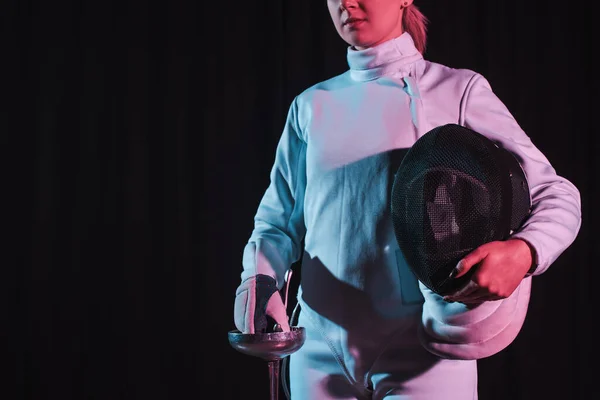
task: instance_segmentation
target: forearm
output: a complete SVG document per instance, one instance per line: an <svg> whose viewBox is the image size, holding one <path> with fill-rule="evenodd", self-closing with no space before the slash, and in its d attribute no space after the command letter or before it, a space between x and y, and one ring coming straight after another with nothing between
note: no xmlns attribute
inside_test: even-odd
<svg viewBox="0 0 600 400"><path fill-rule="evenodd" d="M537 148L515 120L507 108L497 97L492 90L487 80L476 74L466 91L462 112L464 125L486 136L515 155L525 173L531 196L531 213L521 227L511 236L526 241L534 251L534 275L539 275L546 271L549 267L575 239L579 231L581 223L581 204L580 193L573 183L558 174L544 154Z"/></svg>
<svg viewBox="0 0 600 400"><path fill-rule="evenodd" d="M559 181L542 187L534 188L532 214L519 230L510 237L524 240L531 247L534 260L532 275L539 275L545 272L552 264L576 238L581 226L581 214L579 192L568 182Z"/></svg>
<svg viewBox="0 0 600 400"><path fill-rule="evenodd" d="M253 230L243 253L243 263L242 280L257 274L269 275L276 279L278 289L282 289L285 274L294 262L300 258L301 243L306 229L304 223L304 194L306 183L305 158L306 150L306 144L300 137L299 128L296 122L297 105L295 100L290 108L284 129L277 146L274 164L270 174L270 182L262 198L255 214Z"/></svg>

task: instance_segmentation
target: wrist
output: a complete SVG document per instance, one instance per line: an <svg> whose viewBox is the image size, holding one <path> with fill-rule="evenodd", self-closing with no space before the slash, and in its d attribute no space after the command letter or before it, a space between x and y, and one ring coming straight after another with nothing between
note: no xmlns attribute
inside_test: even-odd
<svg viewBox="0 0 600 400"><path fill-rule="evenodd" d="M523 253L529 261L529 266L526 272L525 276L529 276L533 274L537 268L538 264L537 261L537 257L535 249L528 241L521 238L508 239L512 241L517 241L521 243L523 248Z"/></svg>

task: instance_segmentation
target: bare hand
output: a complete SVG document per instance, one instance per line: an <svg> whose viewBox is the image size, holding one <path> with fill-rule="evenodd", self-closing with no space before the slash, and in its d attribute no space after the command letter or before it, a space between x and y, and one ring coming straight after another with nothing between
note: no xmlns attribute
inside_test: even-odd
<svg viewBox="0 0 600 400"><path fill-rule="evenodd" d="M504 299L510 296L518 286L531 267L533 259L532 250L525 241L518 239L511 239L504 241L496 241L484 244L467 255L457 264L455 278L461 277L473 268L477 268L466 285L452 294L445 296L444 300L451 302L458 302L469 304Z"/></svg>

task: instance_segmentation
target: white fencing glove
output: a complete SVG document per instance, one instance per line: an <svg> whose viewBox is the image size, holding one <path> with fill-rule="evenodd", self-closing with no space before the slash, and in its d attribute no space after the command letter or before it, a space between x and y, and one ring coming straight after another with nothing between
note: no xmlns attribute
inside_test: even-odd
<svg viewBox="0 0 600 400"><path fill-rule="evenodd" d="M278 324L282 331L288 331L290 330L287 312L280 293L277 288L275 279L268 275L262 274L258 274L245 279L237 288L234 306L234 321L237 329L241 332L247 334L262 333L273 331L274 324Z"/></svg>

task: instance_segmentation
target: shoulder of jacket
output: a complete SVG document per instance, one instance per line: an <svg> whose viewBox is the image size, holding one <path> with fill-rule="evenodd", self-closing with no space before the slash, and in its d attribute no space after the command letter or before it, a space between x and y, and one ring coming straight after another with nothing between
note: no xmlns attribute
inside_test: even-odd
<svg viewBox="0 0 600 400"><path fill-rule="evenodd" d="M324 80L316 83L308 87L299 93L296 97L300 100L309 98L317 92L320 91L327 91L335 89L348 80L348 76L349 72L345 70L345 72Z"/></svg>
<svg viewBox="0 0 600 400"><path fill-rule="evenodd" d="M460 82L467 85L470 82L474 82L482 78L483 78L482 74L476 71L466 68L455 68L439 63L426 60L424 62L424 69L423 74L427 75L434 80L450 80Z"/></svg>

